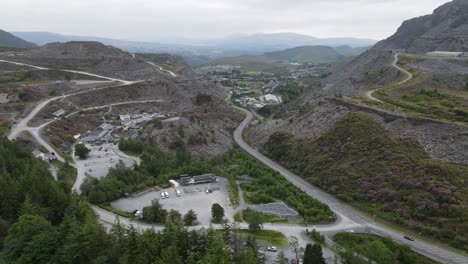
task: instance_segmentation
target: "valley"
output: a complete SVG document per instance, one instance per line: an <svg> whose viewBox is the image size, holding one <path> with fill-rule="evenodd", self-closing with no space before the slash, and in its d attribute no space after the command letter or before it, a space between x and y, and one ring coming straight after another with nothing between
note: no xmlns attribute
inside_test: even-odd
<svg viewBox="0 0 468 264"><path fill-rule="evenodd" d="M468 52L467 25L468 3L463 0L452 0L426 15L404 21L392 36L378 42L369 39L347 38L318 38L292 33L251 34L208 40L197 46L164 44L56 34L44 32L11 34L0 29L0 231L0 263L139 263L204 264L227 263L257 264L362 263L436 263L463 264L468 262L468 185ZM152 53L170 47L173 54Z"/></svg>

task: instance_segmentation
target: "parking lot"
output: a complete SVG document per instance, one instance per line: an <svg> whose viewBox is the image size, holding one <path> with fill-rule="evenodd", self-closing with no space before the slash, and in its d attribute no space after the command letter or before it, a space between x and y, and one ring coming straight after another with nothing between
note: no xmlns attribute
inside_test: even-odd
<svg viewBox="0 0 468 264"><path fill-rule="evenodd" d="M227 189L227 180L218 176L216 183L204 184L189 186L182 186L178 188L181 192L180 196L176 195L175 188L163 189L169 193L169 198L162 199L159 191L155 191L144 194L138 197L124 198L111 202L112 206L117 209L130 212L137 209L141 210L145 207L151 205L152 199L158 199L163 208L167 210L173 209L179 211L183 216L191 209L195 211L198 217L199 224L209 225L211 221L211 208L212 204L217 203L221 205L225 211L225 217L232 221L233 219L233 214L232 209L229 205L229 201ZM211 190L211 193L206 193L207 189Z"/></svg>
<svg viewBox="0 0 468 264"><path fill-rule="evenodd" d="M85 145L91 150L87 159L85 160L78 160L84 167L86 175L90 177L100 178L106 176L108 172L109 168L114 167L121 160L127 167L131 167L136 161L128 158L117 154L117 145L111 144L104 144L100 146Z"/></svg>

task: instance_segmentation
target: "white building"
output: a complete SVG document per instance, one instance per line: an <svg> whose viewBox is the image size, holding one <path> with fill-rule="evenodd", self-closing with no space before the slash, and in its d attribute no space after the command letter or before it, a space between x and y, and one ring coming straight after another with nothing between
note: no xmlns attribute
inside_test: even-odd
<svg viewBox="0 0 468 264"><path fill-rule="evenodd" d="M271 94L267 94L265 95L264 96L264 102L268 104L278 104L282 102L281 97L276 95Z"/></svg>
<svg viewBox="0 0 468 264"><path fill-rule="evenodd" d="M427 54L428 56L443 57L463 57L466 55L462 52L457 52L439 51L435 51L431 52L428 52Z"/></svg>

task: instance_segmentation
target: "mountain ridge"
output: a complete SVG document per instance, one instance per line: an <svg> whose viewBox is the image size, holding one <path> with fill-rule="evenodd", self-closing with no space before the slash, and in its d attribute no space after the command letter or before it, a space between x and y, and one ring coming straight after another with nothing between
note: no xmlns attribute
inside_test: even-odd
<svg viewBox="0 0 468 264"><path fill-rule="evenodd" d="M468 1L462 0L455 0L439 7L431 14L411 19L404 21L395 34L386 39L381 41L375 45L373 49L402 49L412 53L424 53L437 50L444 51L468 51Z"/></svg>
<svg viewBox="0 0 468 264"><path fill-rule="evenodd" d="M24 40L6 31L0 29L0 46L4 47L23 48L32 48L37 47L35 44Z"/></svg>

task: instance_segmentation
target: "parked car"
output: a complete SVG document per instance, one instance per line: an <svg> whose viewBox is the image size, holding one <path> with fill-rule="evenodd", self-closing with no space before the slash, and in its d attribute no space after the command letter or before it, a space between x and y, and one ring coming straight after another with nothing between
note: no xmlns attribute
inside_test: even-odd
<svg viewBox="0 0 468 264"><path fill-rule="evenodd" d="M409 236L405 235L404 238L411 241L415 241L415 239Z"/></svg>
<svg viewBox="0 0 468 264"><path fill-rule="evenodd" d="M169 198L169 193L166 191L164 191L165 198Z"/></svg>
<svg viewBox="0 0 468 264"><path fill-rule="evenodd" d="M132 212L135 217L139 217L140 216L142 212L139 210L135 210Z"/></svg>
<svg viewBox="0 0 468 264"><path fill-rule="evenodd" d="M268 251L273 252L277 252L277 248L273 246L269 246L267 249Z"/></svg>
<svg viewBox="0 0 468 264"><path fill-rule="evenodd" d="M160 196L161 194L161 199L165 199L166 198L165 195L164 191L161 191Z"/></svg>
<svg viewBox="0 0 468 264"><path fill-rule="evenodd" d="M176 188L176 192L175 190L177 196L180 197L181 195L181 191L177 189Z"/></svg>

